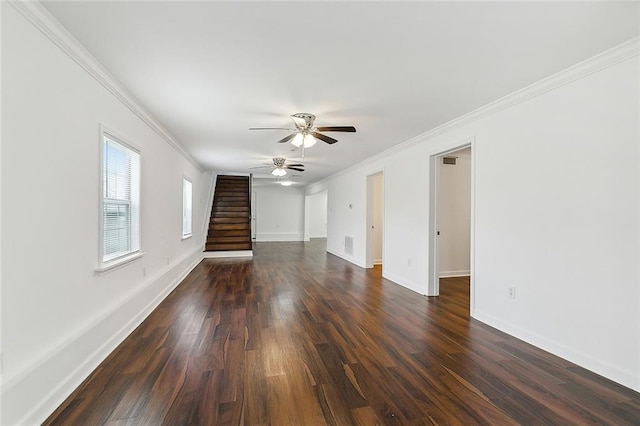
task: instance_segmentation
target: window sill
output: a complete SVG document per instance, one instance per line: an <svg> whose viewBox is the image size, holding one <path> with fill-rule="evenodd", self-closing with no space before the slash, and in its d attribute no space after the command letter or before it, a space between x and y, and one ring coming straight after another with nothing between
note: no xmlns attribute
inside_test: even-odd
<svg viewBox="0 0 640 426"><path fill-rule="evenodd" d="M102 265L95 269L95 273L101 274L117 269L138 259L142 257L144 253L142 252L137 252L120 258L118 258L113 260L102 264Z"/></svg>
<svg viewBox="0 0 640 426"><path fill-rule="evenodd" d="M185 240L191 238L192 238L193 235L191 234L187 234L189 235L183 235L181 238L181 240Z"/></svg>

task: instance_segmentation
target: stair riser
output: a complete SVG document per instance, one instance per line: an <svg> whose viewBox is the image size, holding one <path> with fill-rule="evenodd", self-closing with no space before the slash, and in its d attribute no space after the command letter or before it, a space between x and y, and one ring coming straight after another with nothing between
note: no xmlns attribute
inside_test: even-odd
<svg viewBox="0 0 640 426"><path fill-rule="evenodd" d="M215 217L210 220L210 224L217 223L247 223L250 219L245 216L241 216L243 217Z"/></svg>
<svg viewBox="0 0 640 426"><path fill-rule="evenodd" d="M250 230L209 230L208 238L228 237L237 236L241 236L250 239Z"/></svg>
<svg viewBox="0 0 640 426"><path fill-rule="evenodd" d="M247 206L243 207L231 206L224 206L222 207L218 206L214 206L216 207L212 210L216 213L219 212L249 212L249 207Z"/></svg>
<svg viewBox="0 0 640 426"><path fill-rule="evenodd" d="M250 206L249 205L248 201L218 201L216 204L217 207L244 207L248 208Z"/></svg>
<svg viewBox="0 0 640 426"><path fill-rule="evenodd" d="M209 230L249 230L250 228L249 222L244 224L214 224L210 225Z"/></svg>
<svg viewBox="0 0 640 426"><path fill-rule="evenodd" d="M226 243L251 243L251 239L246 237L247 236L237 236L235 237L211 237L207 239L207 244Z"/></svg>
<svg viewBox="0 0 640 426"><path fill-rule="evenodd" d="M222 251L243 250L251 250L253 245L248 243L246 244L241 244L234 243L230 244L206 244L206 251Z"/></svg>

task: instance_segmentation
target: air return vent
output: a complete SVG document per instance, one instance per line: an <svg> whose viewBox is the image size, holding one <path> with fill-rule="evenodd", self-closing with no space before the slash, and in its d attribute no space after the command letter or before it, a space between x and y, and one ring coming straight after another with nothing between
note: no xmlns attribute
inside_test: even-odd
<svg viewBox="0 0 640 426"><path fill-rule="evenodd" d="M348 254L353 255L353 237L347 236L345 236L345 253Z"/></svg>
<svg viewBox="0 0 640 426"><path fill-rule="evenodd" d="M457 157L443 157L442 159L442 163L446 165L456 165Z"/></svg>

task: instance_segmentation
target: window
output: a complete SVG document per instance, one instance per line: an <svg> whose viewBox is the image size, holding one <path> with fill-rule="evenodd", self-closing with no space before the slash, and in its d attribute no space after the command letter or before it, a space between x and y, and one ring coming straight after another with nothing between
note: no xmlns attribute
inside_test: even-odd
<svg viewBox="0 0 640 426"><path fill-rule="evenodd" d="M110 135L103 133L102 150L102 222L101 265L102 269L128 260L140 252L140 154Z"/></svg>
<svg viewBox="0 0 640 426"><path fill-rule="evenodd" d="M192 234L192 182L186 179L183 179L183 196L182 233L182 238L184 239L190 237Z"/></svg>

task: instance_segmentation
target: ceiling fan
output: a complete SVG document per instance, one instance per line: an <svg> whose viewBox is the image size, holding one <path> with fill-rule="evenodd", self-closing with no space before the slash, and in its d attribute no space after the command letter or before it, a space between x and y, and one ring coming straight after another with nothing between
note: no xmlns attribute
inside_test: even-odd
<svg viewBox="0 0 640 426"><path fill-rule="evenodd" d="M253 167L249 169L271 168L270 173L275 176L279 177L283 176L287 174L287 169L302 172L306 171L303 164L287 164L285 158L280 157L276 157L272 159L274 164L266 163L262 163L266 166Z"/></svg>
<svg viewBox="0 0 640 426"><path fill-rule="evenodd" d="M314 127L315 115L308 113L297 113L290 116L294 123L294 128L251 128L248 130L287 130L293 133L276 142L279 143L285 143L290 141L294 146L302 148L304 157L304 148L308 148L314 145L318 139L323 141L328 144L333 144L339 141L320 132L357 132L354 126L328 126Z"/></svg>

